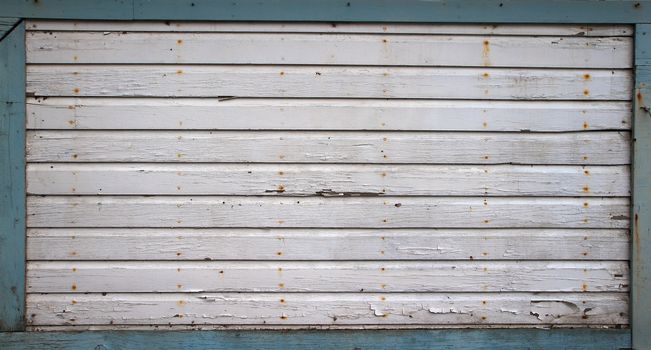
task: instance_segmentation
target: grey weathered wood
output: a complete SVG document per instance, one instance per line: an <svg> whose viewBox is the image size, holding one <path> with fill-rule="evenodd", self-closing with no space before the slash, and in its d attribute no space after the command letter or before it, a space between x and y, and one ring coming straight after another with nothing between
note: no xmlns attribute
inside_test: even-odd
<svg viewBox="0 0 651 350"><path fill-rule="evenodd" d="M389 165L253 164L127 164L121 163L107 164L85 163L30 163L27 168L27 193L43 195L89 195L237 195L334 196L364 193L404 196L624 196L630 196L630 174L628 166L526 166L504 165Z"/></svg>
<svg viewBox="0 0 651 350"><path fill-rule="evenodd" d="M131 292L283 292L503 292L507 291L558 292L624 292L628 290L628 262L528 261L464 261L442 262L404 261L341 262L313 262L185 261L146 261L140 262L72 261L68 262L28 262L27 267L27 291L32 293Z"/></svg>
<svg viewBox="0 0 651 350"><path fill-rule="evenodd" d="M472 131L567 131L630 130L631 102L526 101L454 101L408 100L308 99L240 99L222 100L218 99L174 98L167 99L153 98L29 98L27 104L27 129L127 129L240 130L355 130Z"/></svg>
<svg viewBox="0 0 651 350"><path fill-rule="evenodd" d="M374 229L154 229L86 229L63 228L59 229L29 229L27 233L27 260L276 260L463 260L532 260L536 259L565 260L627 260L629 256L629 238L627 230L571 229Z"/></svg>
<svg viewBox="0 0 651 350"><path fill-rule="evenodd" d="M240 162L244 163L265 162L294 163L370 163L487 164L505 163L522 164L566 164L621 165L630 163L630 132L556 133L537 134L523 133L373 132L275 132L181 131L27 131L27 161L32 162Z"/></svg>
<svg viewBox="0 0 651 350"><path fill-rule="evenodd" d="M251 227L393 228L441 228L445 227L472 228L512 227L521 228L627 228L630 208L628 198L534 198L500 197L492 198L470 197L347 197L339 198L305 197L284 198L272 197L156 196L152 197L142 196L29 196L27 200L27 223L29 227Z"/></svg>
<svg viewBox="0 0 651 350"><path fill-rule="evenodd" d="M624 293L536 293L470 293L432 294L428 293L404 294L340 293L336 294L290 293L216 294L194 293L190 294L68 294L28 295L27 310L30 325L131 325L154 324L161 325L206 324L300 325L377 324L384 325L417 324L474 325L495 324L510 325L617 324L628 325L628 295Z"/></svg>
<svg viewBox="0 0 651 350"><path fill-rule="evenodd" d="M257 64L345 65L380 66L390 65L413 66L529 67L556 68L631 68L632 38L552 37L510 36L506 37L431 35L352 34L242 33L134 33L122 32L29 32L27 42L27 63L46 64ZM144 47L148 49L142 54L135 54Z"/></svg>
<svg viewBox="0 0 651 350"><path fill-rule="evenodd" d="M231 96L244 97L277 97L378 98L471 99L583 100L630 100L632 88L631 70L471 68L405 67L344 67L320 66L186 65L27 65L27 94L38 96L100 96L205 97Z"/></svg>

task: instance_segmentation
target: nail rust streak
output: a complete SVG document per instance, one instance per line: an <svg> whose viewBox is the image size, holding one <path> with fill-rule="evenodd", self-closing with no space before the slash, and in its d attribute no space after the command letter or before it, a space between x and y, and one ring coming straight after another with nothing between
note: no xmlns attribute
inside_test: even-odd
<svg viewBox="0 0 651 350"><path fill-rule="evenodd" d="M491 66L490 57L490 51L491 49L489 40L485 40L483 41L482 58L482 64L485 66Z"/></svg>

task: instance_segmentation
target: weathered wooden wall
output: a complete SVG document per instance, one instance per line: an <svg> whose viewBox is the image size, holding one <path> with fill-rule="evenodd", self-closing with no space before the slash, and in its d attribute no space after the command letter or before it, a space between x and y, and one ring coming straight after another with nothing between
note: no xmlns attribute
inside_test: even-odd
<svg viewBox="0 0 651 350"><path fill-rule="evenodd" d="M223 23L83 22L31 21L27 23L27 226L27 316L32 329L54 327L248 325L421 325L620 326L628 324L632 29L628 26L531 26Z"/></svg>

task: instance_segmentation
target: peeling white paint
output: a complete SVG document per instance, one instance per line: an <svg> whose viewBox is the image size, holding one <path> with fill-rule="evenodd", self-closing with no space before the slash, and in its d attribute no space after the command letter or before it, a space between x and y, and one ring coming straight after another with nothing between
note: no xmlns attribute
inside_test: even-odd
<svg viewBox="0 0 651 350"><path fill-rule="evenodd" d="M49 327L115 329L145 327L495 327L624 326L628 325L631 91L632 26L356 24L298 23L197 23L28 21L27 26L27 248L27 317L30 328Z"/></svg>

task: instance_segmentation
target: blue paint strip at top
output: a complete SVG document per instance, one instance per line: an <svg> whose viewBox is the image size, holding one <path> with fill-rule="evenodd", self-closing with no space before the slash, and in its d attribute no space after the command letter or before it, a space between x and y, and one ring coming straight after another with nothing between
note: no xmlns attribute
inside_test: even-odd
<svg viewBox="0 0 651 350"><path fill-rule="evenodd" d="M197 0L4 0L0 10L0 17L76 19L215 20L246 21L318 21L395 22L483 23L651 23L651 0L592 1L580 0L458 0L454 1L418 0Z"/></svg>
<svg viewBox="0 0 651 350"><path fill-rule="evenodd" d="M278 21L283 20L325 21L404 22L479 23L495 22L504 23L627 23L651 21L651 2L647 1L516 0L468 0L446 1L416 0L293 0L271 1L246 0L224 1L200 0L135 0L134 16L138 19L154 19L158 18L173 19L183 18L201 20L217 19L222 20L247 20L254 19ZM174 14L170 17L170 8L175 8Z"/></svg>
<svg viewBox="0 0 651 350"><path fill-rule="evenodd" d="M0 17L39 18L46 19L132 19L133 15L133 0L2 0L0 7Z"/></svg>

